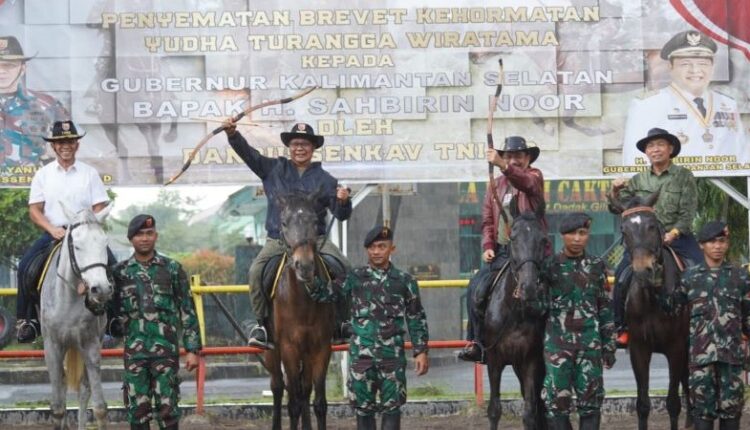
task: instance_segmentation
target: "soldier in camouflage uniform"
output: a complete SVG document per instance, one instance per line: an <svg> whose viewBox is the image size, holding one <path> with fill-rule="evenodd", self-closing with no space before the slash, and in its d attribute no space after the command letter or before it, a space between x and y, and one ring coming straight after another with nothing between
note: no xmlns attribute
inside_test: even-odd
<svg viewBox="0 0 750 430"><path fill-rule="evenodd" d="M376 428L375 413L382 412L382 430L400 430L400 407L406 402L406 359L404 345L405 323L412 341L416 373L420 376L427 373L429 367L428 350L428 329L417 283L410 275L399 270L390 263L390 255L395 251L392 232L388 227L378 226L368 233L364 241L368 256L368 266L356 268L348 276L340 289L335 286L334 281L324 285L321 280L311 294L317 301L335 301L338 290L349 300L351 312L352 337L350 342L349 379L348 383L350 400L357 413L357 429L372 430ZM380 392L380 403L375 399Z"/></svg>
<svg viewBox="0 0 750 430"><path fill-rule="evenodd" d="M572 396L575 391L581 430L598 430L600 423L600 410L604 395L602 363L606 368L611 368L615 361L615 332L609 298L606 291L606 266L600 258L586 254L585 248L589 238L591 218L583 213L574 213L566 216L561 222L559 230L564 240L563 250L558 254L545 259L541 273L545 289L540 296L542 306L548 314L545 332L544 350L546 370L542 395L547 409L548 425L550 430L571 428L569 416L573 408Z"/></svg>
<svg viewBox="0 0 750 430"><path fill-rule="evenodd" d="M179 361L178 326L182 327L183 346L187 352L185 369L192 372L198 365L198 353L201 348L198 322L186 275L179 263L156 252L155 245L158 236L153 217L149 215L138 215L131 220L127 235L136 252L130 258L117 264L113 270L115 282L115 297L122 313L125 330L124 353L125 373L123 390L129 421L133 430L149 430L149 423L154 414L160 428L177 430L180 414L178 407L180 381L178 377ZM157 410L152 413L152 397Z"/></svg>
<svg viewBox="0 0 750 430"><path fill-rule="evenodd" d="M25 88L23 81L26 70L26 63L34 57L26 57L18 40L12 36L0 36L0 166L41 165L41 158L45 155L46 147L43 138L54 121L69 119L70 115L61 103L52 96Z"/></svg>
<svg viewBox="0 0 750 430"><path fill-rule="evenodd" d="M668 311L678 312L688 305L690 314L689 357L689 394L692 399L696 430L712 429L716 418L720 418L720 430L739 430L741 412L744 405L744 385L742 377L743 366L748 365L742 344L742 334L750 335L750 286L747 271L733 265L725 260L729 245L729 230L724 222L713 221L706 224L699 233L698 240L705 256L704 262L688 269L683 275L680 283L671 296L665 296L665 304Z"/></svg>

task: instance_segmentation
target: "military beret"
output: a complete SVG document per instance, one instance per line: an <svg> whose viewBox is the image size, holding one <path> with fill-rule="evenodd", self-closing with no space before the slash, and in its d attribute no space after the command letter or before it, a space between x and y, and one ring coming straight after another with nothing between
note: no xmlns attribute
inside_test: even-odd
<svg viewBox="0 0 750 430"><path fill-rule="evenodd" d="M663 47L660 53L660 57L665 60L678 57L701 57L712 58L717 50L717 45L711 38L697 31L690 30L679 33L670 39Z"/></svg>
<svg viewBox="0 0 750 430"><path fill-rule="evenodd" d="M698 242L702 243L713 240L718 237L723 237L728 236L728 231L727 224L721 221L710 221L703 226L699 233L697 238Z"/></svg>
<svg viewBox="0 0 750 430"><path fill-rule="evenodd" d="M577 212L571 213L565 215L560 222L559 229L560 234L566 234L574 231L580 228L590 228L592 220L590 216L585 213L581 212Z"/></svg>
<svg viewBox="0 0 750 430"><path fill-rule="evenodd" d="M364 240L364 247L368 247L374 242L380 240L393 240L393 232L389 227L378 225L368 232Z"/></svg>
<svg viewBox="0 0 750 430"><path fill-rule="evenodd" d="M139 214L134 217L130 222L128 226L127 237L130 241L140 230L150 228L155 228L155 222L154 218L150 215L144 214Z"/></svg>

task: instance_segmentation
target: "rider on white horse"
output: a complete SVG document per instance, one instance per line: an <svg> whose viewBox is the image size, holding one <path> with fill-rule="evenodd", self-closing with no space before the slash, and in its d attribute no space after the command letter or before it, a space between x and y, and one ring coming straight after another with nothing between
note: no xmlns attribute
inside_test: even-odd
<svg viewBox="0 0 750 430"><path fill-rule="evenodd" d="M89 165L75 159L76 153L79 147L79 141L86 133L79 134L73 122L68 120L55 122L50 135L44 139L51 143L57 159L38 170L32 180L29 199L29 212L32 222L43 230L43 234L33 243L20 260L17 273L18 279L17 322L18 340L21 344L31 342L39 335L40 327L37 315L36 304L26 288L26 273L32 260L47 249L51 242L63 239L68 220L61 206L61 202L74 213L89 207L96 213L102 210L108 203L109 199L101 179L95 169ZM110 261L114 260L110 253Z"/></svg>

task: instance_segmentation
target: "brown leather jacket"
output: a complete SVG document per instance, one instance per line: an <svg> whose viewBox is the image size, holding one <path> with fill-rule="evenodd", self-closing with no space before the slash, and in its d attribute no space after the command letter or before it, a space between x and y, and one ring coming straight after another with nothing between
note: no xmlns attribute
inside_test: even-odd
<svg viewBox="0 0 750 430"><path fill-rule="evenodd" d="M509 165L502 176L495 178L495 189L500 202L510 184L514 187L520 212L535 210L537 205L531 202L544 201L544 181L542 172L538 169L533 167L522 169ZM500 215L498 205L494 202L488 189L484 199L482 214L482 250L494 249L497 236L497 228ZM542 224L546 235L548 228L546 218L542 218Z"/></svg>

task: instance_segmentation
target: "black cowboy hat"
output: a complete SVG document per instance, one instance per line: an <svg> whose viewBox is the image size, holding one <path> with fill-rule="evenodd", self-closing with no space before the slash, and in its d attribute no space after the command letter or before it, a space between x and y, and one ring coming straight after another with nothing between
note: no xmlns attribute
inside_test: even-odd
<svg viewBox="0 0 750 430"><path fill-rule="evenodd" d="M69 120L65 121L57 121L53 124L50 135L42 138L49 142L57 142L67 140L77 140L83 137L87 133L79 134L73 122Z"/></svg>
<svg viewBox="0 0 750 430"><path fill-rule="evenodd" d="M288 147L291 140L295 138L301 138L306 139L312 142L316 149L324 145L324 136L315 135L314 130L309 124L301 123L297 123L292 128L290 132L282 132L280 135L283 144Z"/></svg>
<svg viewBox="0 0 750 430"><path fill-rule="evenodd" d="M33 58L24 56L23 50L20 43L16 37L12 36L0 36L0 61L27 61Z"/></svg>
<svg viewBox="0 0 750 430"><path fill-rule="evenodd" d="M510 136L505 139L503 149L498 149L497 152L502 156L506 152L517 152L522 151L528 153L530 156L530 164L534 162L538 157L540 153L540 149L532 143L528 145L524 138L520 136Z"/></svg>
<svg viewBox="0 0 750 430"><path fill-rule="evenodd" d="M678 138L667 131L663 129L659 128L653 128L648 131L647 137L643 138L637 142L636 147L637 145L638 150L644 153L647 145L650 141L657 139L664 139L670 142L673 148L669 158L673 158L677 156L681 150L681 144Z"/></svg>

